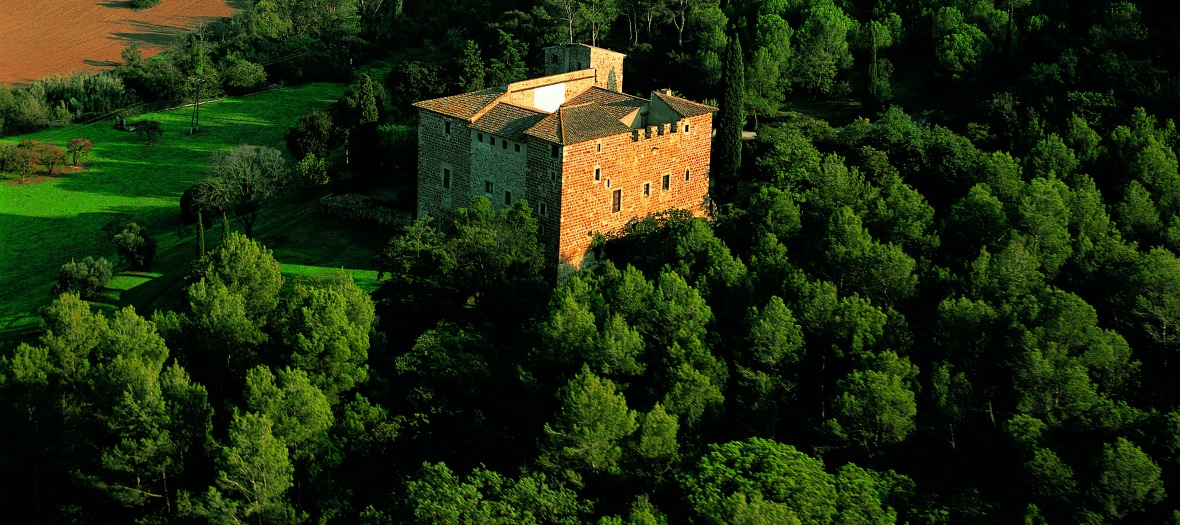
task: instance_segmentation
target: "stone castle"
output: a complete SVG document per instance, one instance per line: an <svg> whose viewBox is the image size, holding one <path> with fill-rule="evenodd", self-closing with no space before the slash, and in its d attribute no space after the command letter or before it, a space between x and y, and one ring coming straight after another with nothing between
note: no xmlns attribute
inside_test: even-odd
<svg viewBox="0 0 1180 525"><path fill-rule="evenodd" d="M649 100L622 93L624 54L579 43L545 48L546 76L479 91L419 102L418 215L449 219L475 195L487 196L495 210L526 199L537 215L546 257L560 268L578 269L591 259L589 249L596 233L612 233L633 222L670 209L685 209L702 216L709 190L710 148L714 107L679 98L666 91L652 92Z"/></svg>

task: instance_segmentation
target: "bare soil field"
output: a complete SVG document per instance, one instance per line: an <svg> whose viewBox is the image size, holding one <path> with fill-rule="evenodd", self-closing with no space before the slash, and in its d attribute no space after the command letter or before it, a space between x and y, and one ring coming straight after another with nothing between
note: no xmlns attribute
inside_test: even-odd
<svg viewBox="0 0 1180 525"><path fill-rule="evenodd" d="M130 8L128 2L112 0L0 0L0 84L12 85L27 83L54 74L63 74L75 70L97 70L111 67L121 62L120 52L132 42L138 43L146 58L164 49L174 36L214 18L232 16L238 2L234 0L164 0L155 7L138 11Z"/></svg>

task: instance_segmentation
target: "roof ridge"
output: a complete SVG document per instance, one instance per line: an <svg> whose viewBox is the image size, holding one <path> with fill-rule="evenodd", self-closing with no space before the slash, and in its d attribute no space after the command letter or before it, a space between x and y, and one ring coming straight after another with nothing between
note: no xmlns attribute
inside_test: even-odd
<svg viewBox="0 0 1180 525"><path fill-rule="evenodd" d="M564 126L564 122L563 107L559 106L557 111L558 115L557 119L558 121L558 138L560 143L564 144L565 133Z"/></svg>

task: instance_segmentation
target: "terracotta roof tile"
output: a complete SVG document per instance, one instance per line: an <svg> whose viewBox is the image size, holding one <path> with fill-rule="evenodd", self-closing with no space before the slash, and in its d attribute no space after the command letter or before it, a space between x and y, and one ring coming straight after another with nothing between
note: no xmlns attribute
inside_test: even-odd
<svg viewBox="0 0 1180 525"><path fill-rule="evenodd" d="M617 119L621 119L646 104L647 100L627 94L612 91L595 86L578 95L564 105L570 106L593 102L600 104L607 112Z"/></svg>
<svg viewBox="0 0 1180 525"><path fill-rule="evenodd" d="M504 86L499 86L478 91L416 102L414 106L445 115L466 120L469 120L481 110L496 101L506 90Z"/></svg>
<svg viewBox="0 0 1180 525"><path fill-rule="evenodd" d="M547 116L535 125L527 130L525 134L560 144L572 144L618 134L630 132L631 128L621 122L604 109L602 105L592 102L580 105L560 107L557 112Z"/></svg>
<svg viewBox="0 0 1180 525"><path fill-rule="evenodd" d="M546 113L541 112L501 102L496 104L490 109L473 122L472 129L506 137L518 141L523 140L525 130L530 128L546 117Z"/></svg>
<svg viewBox="0 0 1180 525"><path fill-rule="evenodd" d="M661 93L653 91L652 96L660 99L683 117L693 117L717 111L717 108L678 97L668 94Z"/></svg>

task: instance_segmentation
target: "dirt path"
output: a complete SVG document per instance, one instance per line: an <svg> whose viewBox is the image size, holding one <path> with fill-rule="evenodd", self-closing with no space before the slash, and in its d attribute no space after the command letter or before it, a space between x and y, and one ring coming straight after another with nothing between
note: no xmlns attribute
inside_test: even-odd
<svg viewBox="0 0 1180 525"><path fill-rule="evenodd" d="M164 0L154 8L138 11L131 9L125 1L105 0L0 0L0 85L24 84L49 75L67 73L73 70L97 70L110 67L121 61L120 52L132 42L138 43L147 57L165 48L174 36L214 18L231 16L238 1L232 0Z"/></svg>

